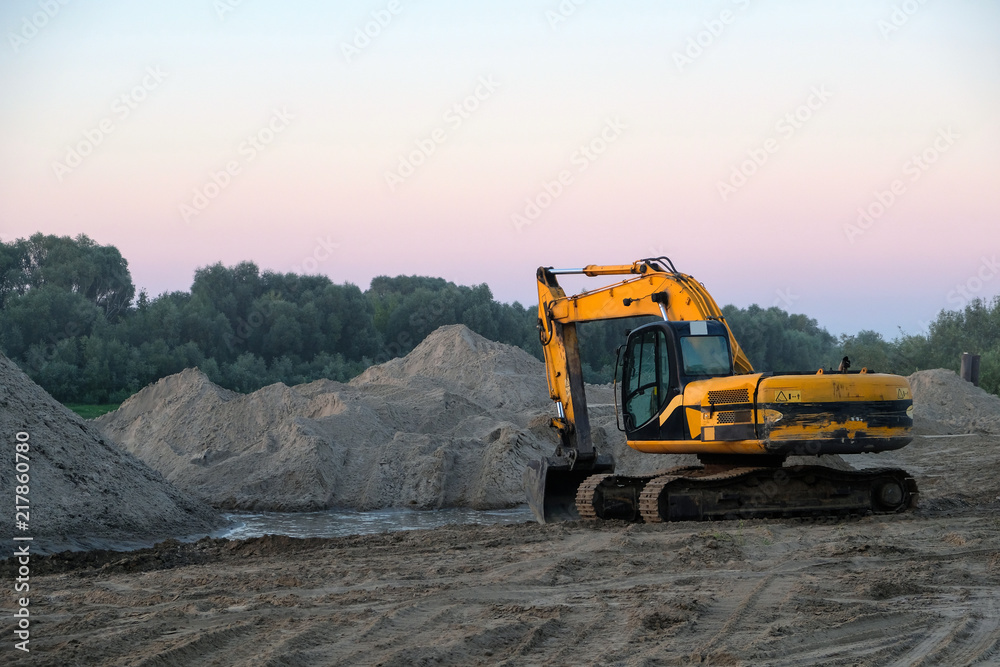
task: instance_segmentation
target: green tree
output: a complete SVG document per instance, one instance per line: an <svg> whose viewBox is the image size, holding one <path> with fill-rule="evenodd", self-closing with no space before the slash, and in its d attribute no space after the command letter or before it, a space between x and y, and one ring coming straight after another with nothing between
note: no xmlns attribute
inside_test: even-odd
<svg viewBox="0 0 1000 667"><path fill-rule="evenodd" d="M851 360L851 370L860 370L864 367L873 372L898 373L896 361L897 354L892 343L885 341L880 333L870 330L864 330L855 335L841 337L841 352Z"/></svg>
<svg viewBox="0 0 1000 667"><path fill-rule="evenodd" d="M366 292L349 283L336 285L326 277L262 271L251 261L228 267L218 263L196 270L190 291L168 292L151 299L143 290L136 299L127 263L114 246L101 246L82 234L76 238L39 235L0 244L0 349L59 400L81 402L119 400L161 377L198 365L217 384L240 391L251 391L277 380L291 385L324 377L345 382L371 364L407 353L439 326L461 323L487 338L519 346L541 359L536 306L498 303L487 285L461 286L440 278L421 276L378 276ZM854 367L908 374L923 368L945 367L957 370L962 351L981 355L981 385L989 391L1000 392L1000 300L974 301L957 311L942 311L925 334L905 335L889 342L873 330L835 339L813 319L776 308L726 306L723 311L739 342L758 371L812 371L836 366L844 355L850 356ZM579 327L583 366L587 382L610 381L618 350L630 329L654 317L586 323Z"/></svg>
<svg viewBox="0 0 1000 667"><path fill-rule="evenodd" d="M29 289L25 294L8 300L0 319L0 345L7 356L21 359L30 346L38 344L52 346L65 339L88 335L97 320L103 317L100 308L80 294L55 285L45 285Z"/></svg>
<svg viewBox="0 0 1000 667"><path fill-rule="evenodd" d="M776 307L764 309L755 304L743 309L728 304L722 310L736 339L757 371L797 371L812 372L821 367L838 366L840 358L836 339L824 329L820 328L815 320L800 314L790 314Z"/></svg>
<svg viewBox="0 0 1000 667"><path fill-rule="evenodd" d="M0 256L0 274L3 280L0 293L25 295L29 290L47 286L60 288L82 296L100 309L108 321L114 321L126 311L131 303L135 293L127 262L114 246L102 246L83 234L73 238L36 233L27 240L20 239L9 245Z"/></svg>
<svg viewBox="0 0 1000 667"><path fill-rule="evenodd" d="M239 319L249 315L254 300L263 294L258 266L252 262L244 261L229 269L220 263L196 270L191 292L192 298L198 298L224 315L234 328Z"/></svg>

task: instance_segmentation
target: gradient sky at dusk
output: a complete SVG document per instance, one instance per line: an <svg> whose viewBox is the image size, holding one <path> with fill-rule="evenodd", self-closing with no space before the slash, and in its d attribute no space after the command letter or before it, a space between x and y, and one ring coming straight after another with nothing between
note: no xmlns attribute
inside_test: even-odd
<svg viewBox="0 0 1000 667"><path fill-rule="evenodd" d="M888 337L922 331L940 310L1000 294L1000 3L965 0L819 1L452 1L184 0L160 1L5 0L0 6L0 238L6 241L32 234L86 235L122 250L137 284L153 294L189 288L196 267L253 259L262 269L321 273L366 288L374 275L423 274L467 284L488 283L499 300L535 302L534 271L540 265L617 264L664 253L706 285L720 303L773 305L808 314L837 335L871 327Z"/></svg>

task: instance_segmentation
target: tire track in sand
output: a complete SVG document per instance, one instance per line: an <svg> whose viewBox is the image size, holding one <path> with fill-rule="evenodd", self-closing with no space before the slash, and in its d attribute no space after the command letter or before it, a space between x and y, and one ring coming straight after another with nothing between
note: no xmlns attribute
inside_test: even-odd
<svg viewBox="0 0 1000 667"><path fill-rule="evenodd" d="M932 631L922 638L920 642L892 663L892 667L907 667L911 665L970 665L995 656L1000 652L1000 605L988 592L984 592L963 605L961 609L950 608L941 610L938 622L929 626Z"/></svg>
<svg viewBox="0 0 1000 667"><path fill-rule="evenodd" d="M259 628L254 622L247 622L213 631L197 630L192 639L183 641L192 636L189 631L178 637L179 644L159 652L155 655L137 662L129 662L135 667L172 667L176 665L192 666L199 664L207 664L210 658L227 656L232 646L243 643L246 635L256 632Z"/></svg>
<svg viewBox="0 0 1000 667"><path fill-rule="evenodd" d="M700 618L700 624L713 626L714 631L708 640L698 646L692 654L701 656L703 661L714 655L733 653L737 655L743 654L746 650L745 642L746 634L740 631L740 626L745 625L761 626L772 622L777 616L777 611L792 593L797 583L793 578L785 577L770 572L762 575L758 581L754 578L738 578L734 580L734 591ZM724 614L723 620L712 618L720 613ZM752 615L752 621L746 620Z"/></svg>
<svg viewBox="0 0 1000 667"><path fill-rule="evenodd" d="M910 667L918 665L970 665L984 662L1000 654L1000 606L988 590L973 599L953 605L928 608L922 605L913 610L901 609L895 612L882 609L855 617L847 622L832 624L828 627L776 638L758 644L753 652L755 659L772 667L791 667L806 664L873 664L895 667ZM801 645L800 651L788 645L793 642ZM892 606L893 602L887 602L880 607Z"/></svg>

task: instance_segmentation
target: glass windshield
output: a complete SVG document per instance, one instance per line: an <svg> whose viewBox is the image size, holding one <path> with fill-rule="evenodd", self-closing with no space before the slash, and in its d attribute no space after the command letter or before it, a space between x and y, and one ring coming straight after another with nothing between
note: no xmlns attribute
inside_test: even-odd
<svg viewBox="0 0 1000 667"><path fill-rule="evenodd" d="M719 336L689 336L681 338L681 351L685 375L731 375L731 366L728 343L725 337Z"/></svg>
<svg viewBox="0 0 1000 667"><path fill-rule="evenodd" d="M650 329L630 339L626 355L623 382L623 403L627 428L631 429L647 422L658 413L667 396L670 377L670 358L667 346L666 335L662 330Z"/></svg>

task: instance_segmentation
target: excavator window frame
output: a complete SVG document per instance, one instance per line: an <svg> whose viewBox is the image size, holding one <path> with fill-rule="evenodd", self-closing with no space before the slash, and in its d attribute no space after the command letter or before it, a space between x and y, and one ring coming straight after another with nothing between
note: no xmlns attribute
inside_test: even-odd
<svg viewBox="0 0 1000 667"><path fill-rule="evenodd" d="M658 419L663 408L675 396L681 394L689 383L714 377L727 377L735 374L732 347L722 324L708 320L696 327L698 333L692 333L691 322L659 321L649 323L632 330L622 348L623 352L620 356L621 372L621 386L616 397L616 404L620 399L622 420L620 429L630 437L640 437L641 432L648 431ZM630 364L636 363L635 354L630 352L636 341L654 331L658 333L662 354L669 359L669 377L665 384L662 380L662 369L657 376L657 404L651 415L641 423L636 423L634 414L629 411L629 401L633 393L649 386L645 383L642 387L629 383ZM726 348L728 360L727 372L716 374L687 374L682 350L683 338L706 338L723 338ZM657 424L656 429L658 434L661 426Z"/></svg>
<svg viewBox="0 0 1000 667"><path fill-rule="evenodd" d="M639 327L630 334L624 346L621 381L621 398L623 429L629 432L636 431L656 419L663 407L676 392L677 380L677 362L672 330L658 322ZM633 399L650 388L654 389L649 398L655 397L655 406L651 403L648 416L640 423L636 423L636 411L631 409ZM644 376L642 372L643 357L634 353L636 347L644 349L650 348L655 356L653 362L653 382L646 382L649 372ZM653 336L652 346L643 341L649 336ZM637 370L634 383L631 376L633 369Z"/></svg>

